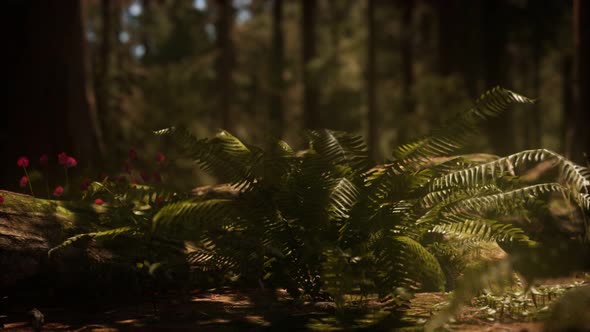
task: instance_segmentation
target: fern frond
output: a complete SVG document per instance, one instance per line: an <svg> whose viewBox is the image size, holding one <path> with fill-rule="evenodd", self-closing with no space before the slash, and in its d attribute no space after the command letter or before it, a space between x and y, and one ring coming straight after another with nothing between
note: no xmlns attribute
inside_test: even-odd
<svg viewBox="0 0 590 332"><path fill-rule="evenodd" d="M590 170L584 167L575 164L564 157L552 151L544 149L537 149L535 150L526 150L486 163L451 172L440 177L433 179L430 184L430 190L437 190L459 185L459 186L468 187L484 184L490 179L496 179L504 175L507 170L515 168L526 162L539 162L547 160L555 160L555 164L560 169L560 174L567 185L572 187L576 191L586 191L586 187L590 184Z"/></svg>
<svg viewBox="0 0 590 332"><path fill-rule="evenodd" d="M468 214L460 214L458 215L452 215L443 217L440 221L438 225L434 226L433 231L445 234L451 234L460 238L468 238L477 241L519 241L533 243L521 228L508 224L501 223L497 221L480 217L480 216Z"/></svg>
<svg viewBox="0 0 590 332"><path fill-rule="evenodd" d="M558 183L545 183L543 184L533 185L501 193L466 199L460 201L453 205L448 206L445 210L445 212L449 212L454 214L466 211L477 211L481 212L496 209L499 211L503 211L515 205L515 203L525 203L540 195L551 192L561 192L568 191L568 189Z"/></svg>
<svg viewBox="0 0 590 332"><path fill-rule="evenodd" d="M427 159L434 156L445 156L465 145L468 138L475 133L476 124L481 120L496 116L503 112L510 106L514 104L526 104L534 102L532 100L506 89L500 87L496 87L481 95L472 108L460 114L446 122L440 129L433 131L432 135L412 143L406 144L399 147L393 151L393 156L399 160L414 160Z"/></svg>
<svg viewBox="0 0 590 332"><path fill-rule="evenodd" d="M324 129L322 130L312 130L308 132L311 148L317 152L325 161L331 164L342 166L347 165L355 172L361 172L365 170L369 164L368 159L368 150L362 137L348 133Z"/></svg>
<svg viewBox="0 0 590 332"><path fill-rule="evenodd" d="M255 153L237 138L225 131L221 131L213 139L197 139L183 127L173 127L157 131L156 134L169 136L180 148L184 154L194 160L206 171L220 179L221 181L230 183L240 188L244 188L252 184L255 180L253 173L253 168L261 156L261 153Z"/></svg>
<svg viewBox="0 0 590 332"><path fill-rule="evenodd" d="M221 227L225 225L231 220L235 213L235 206L233 200L225 199L210 199L212 200L198 201L190 200L169 204L159 210L153 219L153 230L163 227L171 227L176 230L180 229L184 231L182 235L191 238L198 237L202 231L206 230L213 225L216 227ZM190 229L190 233L185 231Z"/></svg>
<svg viewBox="0 0 590 332"><path fill-rule="evenodd" d="M114 238L115 237L124 234L128 234L136 231L136 227L125 226L127 227L122 227L103 231L87 233L79 234L71 237L59 245L53 248L48 251L48 256L50 256L57 250L59 250L71 245L81 240L86 239Z"/></svg>
<svg viewBox="0 0 590 332"><path fill-rule="evenodd" d="M359 198L359 192L356 186L346 178L342 178L336 181L330 192L330 203L328 207L328 212L334 219L339 220L344 219L349 217L349 212L357 202Z"/></svg>
<svg viewBox="0 0 590 332"><path fill-rule="evenodd" d="M421 283L424 289L444 291L445 279L444 274L437 259L425 248L418 242L406 236L397 236L393 239L401 244L401 253L399 253L402 264L410 274L409 277Z"/></svg>
<svg viewBox="0 0 590 332"><path fill-rule="evenodd" d="M375 265L379 272L379 288L388 292L392 292L398 287L415 287L416 284L420 284L423 290L440 290L444 289L445 279L444 274L437 259L425 248L418 242L406 236L389 236L381 239L377 242L374 248L376 258Z"/></svg>
<svg viewBox="0 0 590 332"><path fill-rule="evenodd" d="M202 248L193 248L187 255L187 261L192 268L197 269L203 271L218 270L228 268L234 268L238 266L238 265L233 258L225 256L219 254L213 250L209 250Z"/></svg>

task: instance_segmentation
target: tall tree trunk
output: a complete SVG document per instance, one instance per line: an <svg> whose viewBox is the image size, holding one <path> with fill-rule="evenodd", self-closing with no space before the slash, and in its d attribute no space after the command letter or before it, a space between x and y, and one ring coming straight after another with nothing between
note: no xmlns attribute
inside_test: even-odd
<svg viewBox="0 0 590 332"><path fill-rule="evenodd" d="M317 4L316 0L302 0L302 49L303 71L303 111L304 127L310 129L321 127L320 118L318 107L318 97L317 80L311 67L312 61L317 57L316 44L316 18Z"/></svg>
<svg viewBox="0 0 590 332"><path fill-rule="evenodd" d="M463 0L450 0L444 1L432 0L432 4L438 14L438 72L441 77L454 77L461 80L461 89L466 89L471 98L479 97L478 79L481 78L480 63L476 60L482 58L479 49L481 36L481 31L478 25L481 19L481 1ZM411 2L400 0L405 7Z"/></svg>
<svg viewBox="0 0 590 332"><path fill-rule="evenodd" d="M271 121L271 132L273 136L280 139L283 135L284 129L284 112L283 101L284 85L283 81L284 59L284 46L283 17L283 0L274 0L272 11L272 45L271 92L270 117Z"/></svg>
<svg viewBox="0 0 590 332"><path fill-rule="evenodd" d="M576 127L573 136L573 159L587 163L590 150L590 137L587 126L590 121L590 17L590 2L583 0L574 0L573 12L574 18L573 23L574 39L574 114Z"/></svg>
<svg viewBox="0 0 590 332"><path fill-rule="evenodd" d="M101 116L101 124L102 128L108 128L111 120L110 113L110 76L112 59L113 41L115 36L113 28L113 17L114 5L112 0L102 0L101 7L102 35L98 63L96 67L95 79L96 105L97 111ZM105 132L106 139L110 142L114 142L112 128L107 132Z"/></svg>
<svg viewBox="0 0 590 332"><path fill-rule="evenodd" d="M376 37L375 0L368 0L367 15L368 34L367 49L367 81L368 131L368 144L370 156L374 159L377 159L378 147L378 127L376 95L376 70L375 66L376 58Z"/></svg>
<svg viewBox="0 0 590 332"><path fill-rule="evenodd" d="M222 128L229 131L233 131L233 124L231 120L231 110L234 93L232 74L235 63L235 58L234 47L231 35L234 19L234 11L231 0L216 0L218 11L216 25L217 47L218 55L216 63L216 69L218 77L218 111L221 117L220 122Z"/></svg>
<svg viewBox="0 0 590 332"><path fill-rule="evenodd" d="M412 27L412 22L414 7L414 0L400 0L399 4L401 12L400 51L401 92L402 94L402 107L403 114L402 118L406 118L413 115L415 111L415 101L413 93L414 78L413 67L413 55L412 38L413 34ZM398 136L398 144L406 142L409 138L409 131L407 127L408 120L403 124L398 124L399 135Z"/></svg>
<svg viewBox="0 0 590 332"><path fill-rule="evenodd" d="M7 25L3 38L4 48L9 61L3 61L5 78L10 84L7 95L3 102L3 117L0 123L0 138L3 160L14 160L20 155L28 155L34 163L41 154L46 153L54 157L60 152L65 151L79 157L81 165L92 165L98 160L103 149L89 76L89 64L87 55L83 5L85 1L52 1L11 1L4 4L2 23ZM0 163L0 187L14 188L19 171L12 162Z"/></svg>
<svg viewBox="0 0 590 332"><path fill-rule="evenodd" d="M438 66L439 74L444 77L456 74L461 72L458 54L458 46L460 41L457 37L459 28L458 23L459 16L463 14L459 10L459 4L457 0L441 1L433 0L438 14L438 39L439 43L438 48Z"/></svg>
<svg viewBox="0 0 590 332"><path fill-rule="evenodd" d="M543 2L532 2L529 9L531 19L529 23L532 27L531 41L532 63L532 96L536 98L540 97L541 83L541 63L543 55L543 45L545 36L548 32L544 27L545 23L544 19ZM526 113L526 117L528 125L525 127L526 133L525 148L529 149L541 147L542 142L542 111L538 103L536 107L527 109Z"/></svg>
<svg viewBox="0 0 590 332"><path fill-rule="evenodd" d="M542 111L538 102L536 107L526 111L530 122L527 126L528 130L527 141L527 148L541 148L542 132L542 122L541 113ZM541 45L543 36L535 35L533 42L533 66L532 64L533 78L532 82L533 86L534 99L540 97L541 85L541 81L540 77L541 71L541 67L542 49Z"/></svg>
<svg viewBox="0 0 590 332"><path fill-rule="evenodd" d="M72 93L69 98L70 110L69 124L71 129L75 134L76 139L73 150L83 161L91 165L105 155L105 148L96 106L96 97L94 88L92 82L92 72L90 58L86 38L86 17L85 2L81 1L72 6L73 26L64 28L71 34L71 41L74 45L70 46L69 52L73 58L73 63L77 69L72 71L68 86L71 91L75 91L80 88L81 94L80 95ZM89 127L80 126L87 123ZM78 108L84 111L75 111ZM92 134L88 134L89 130Z"/></svg>
<svg viewBox="0 0 590 332"><path fill-rule="evenodd" d="M563 121L562 125L563 135L563 146L564 154L566 157L571 159L573 154L574 136L576 128L576 120L574 116L574 108L573 76L572 78L573 70L573 60L571 54L564 54L562 61L562 83Z"/></svg>
<svg viewBox="0 0 590 332"><path fill-rule="evenodd" d="M483 4L482 35L483 33L484 77L486 90L498 85L506 87L507 83L506 72L507 68L506 63L506 53L507 33L505 25L505 17L502 15L505 10L503 1L493 0L484 0ZM510 113L506 113L497 118L490 119L487 123L488 135L490 139L490 144L495 154L504 155L514 152L515 148L514 138L513 119Z"/></svg>

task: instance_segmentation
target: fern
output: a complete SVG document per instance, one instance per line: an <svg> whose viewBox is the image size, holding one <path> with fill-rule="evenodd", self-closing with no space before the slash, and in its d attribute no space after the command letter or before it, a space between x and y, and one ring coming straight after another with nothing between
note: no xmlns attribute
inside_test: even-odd
<svg viewBox="0 0 590 332"><path fill-rule="evenodd" d="M556 165L559 169L565 183L577 192L586 191L586 187L590 184L590 171L586 168L575 164L564 157L554 152L544 149L527 150L490 162L454 171L432 180L430 186L430 190L438 190L458 185L470 187L480 184L485 183L486 179L496 179L504 175L507 170L516 168L526 162L538 162L548 160L554 160Z"/></svg>
<svg viewBox="0 0 590 332"><path fill-rule="evenodd" d="M88 233L78 234L69 238L61 244L53 248L48 251L48 256L52 256L55 251L60 250L73 244L79 241L89 239L94 239L113 238L121 235L134 233L138 230L134 227L126 226L127 227L116 228L98 232L92 232Z"/></svg>
<svg viewBox="0 0 590 332"><path fill-rule="evenodd" d="M403 145L396 149L393 154L396 159L409 161L429 159L434 156L446 156L464 146L471 135L477 133L477 125L480 121L488 118L497 116L503 112L512 104L528 104L534 101L509 90L497 87L488 91L477 100L472 108L465 112L460 113L455 117L446 122L441 128L434 130L431 136L419 140L415 142Z"/></svg>

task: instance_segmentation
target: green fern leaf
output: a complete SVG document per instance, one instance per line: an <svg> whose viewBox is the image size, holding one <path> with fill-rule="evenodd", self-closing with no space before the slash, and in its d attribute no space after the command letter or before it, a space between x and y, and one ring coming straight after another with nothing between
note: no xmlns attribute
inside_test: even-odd
<svg viewBox="0 0 590 332"><path fill-rule="evenodd" d="M77 242L84 239L89 239L112 238L124 234L134 233L137 229L134 227L127 226L103 231L87 233L79 234L71 237L59 245L53 248L48 251L48 256L51 256L56 250L60 250Z"/></svg>
<svg viewBox="0 0 590 332"><path fill-rule="evenodd" d="M479 121L496 116L503 112L512 104L528 104L534 101L509 90L497 87L486 92L475 102L474 106L465 112L459 114L445 123L441 128L434 131L431 136L419 140L415 142L403 145L396 149L393 153L394 157L399 160L424 160L434 156L444 156L448 155L459 148L464 146L470 136L476 133L476 126Z"/></svg>

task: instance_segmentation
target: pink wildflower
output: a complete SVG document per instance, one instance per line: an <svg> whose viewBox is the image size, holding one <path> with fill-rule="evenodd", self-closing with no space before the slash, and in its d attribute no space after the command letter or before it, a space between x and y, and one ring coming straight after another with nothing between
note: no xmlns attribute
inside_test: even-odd
<svg viewBox="0 0 590 332"><path fill-rule="evenodd" d="M58 186L54 189L53 194L54 196L58 197L62 196L64 192L64 188L62 186Z"/></svg>
<svg viewBox="0 0 590 332"><path fill-rule="evenodd" d="M104 204L104 201L100 198L96 198L94 202L96 203L94 204L100 205Z"/></svg>
<svg viewBox="0 0 590 332"><path fill-rule="evenodd" d="M148 182L150 180L150 176L148 172L144 171L143 170L140 174L141 177L144 182Z"/></svg>
<svg viewBox="0 0 590 332"><path fill-rule="evenodd" d="M25 186L27 185L29 180L27 176L22 176L24 177L21 177L19 184L21 188L27 187Z"/></svg>
<svg viewBox="0 0 590 332"><path fill-rule="evenodd" d="M156 172L158 171L154 172L153 177L155 182L162 182L162 178L160 172Z"/></svg>
<svg viewBox="0 0 590 332"><path fill-rule="evenodd" d="M163 163L161 162L165 161L166 157L165 156L162 152L158 152L156 155L155 159L158 164Z"/></svg>
<svg viewBox="0 0 590 332"><path fill-rule="evenodd" d="M61 152L63 153L58 154L58 163L63 166L65 166L68 160L68 156L65 152Z"/></svg>
<svg viewBox="0 0 590 332"><path fill-rule="evenodd" d="M124 171L129 174L133 173L132 172L132 168L133 170L131 163L127 161L126 161L124 165Z"/></svg>
<svg viewBox="0 0 590 332"><path fill-rule="evenodd" d="M0 203L3 203L4 201L4 197L2 196L0 196Z"/></svg>
<svg viewBox="0 0 590 332"><path fill-rule="evenodd" d="M49 158L47 154L43 154L43 156L42 154L39 160L41 165L43 166L47 166L49 161Z"/></svg>
<svg viewBox="0 0 590 332"><path fill-rule="evenodd" d="M71 157L67 157L66 161L64 166L67 168L71 168L77 166L77 160L75 158Z"/></svg>
<svg viewBox="0 0 590 332"><path fill-rule="evenodd" d="M90 178L85 178L80 184L80 188L82 191L86 191L89 187L89 186L92 181Z"/></svg>
<svg viewBox="0 0 590 332"><path fill-rule="evenodd" d="M135 149L131 148L128 150L128 154L129 160L136 160L137 158L137 153Z"/></svg>
<svg viewBox="0 0 590 332"><path fill-rule="evenodd" d="M27 168L29 166L29 162L28 158L23 156L24 157L20 157L17 161L17 165L18 167Z"/></svg>

